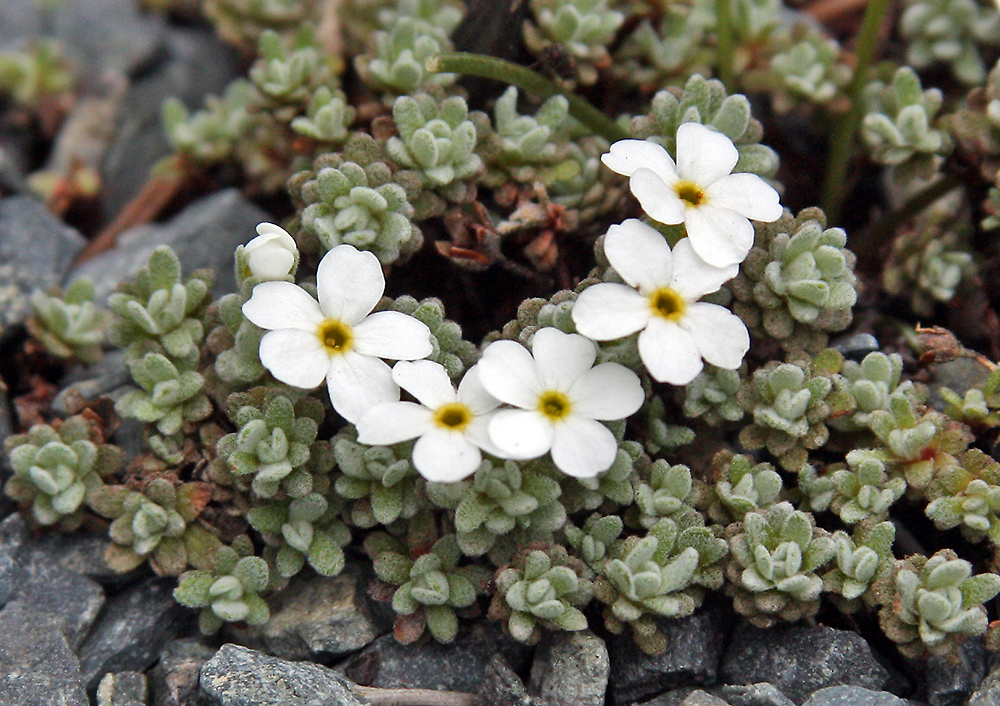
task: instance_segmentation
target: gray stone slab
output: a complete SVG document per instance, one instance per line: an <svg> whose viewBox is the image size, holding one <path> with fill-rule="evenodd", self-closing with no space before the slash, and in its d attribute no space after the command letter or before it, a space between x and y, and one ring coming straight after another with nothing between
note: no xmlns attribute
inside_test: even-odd
<svg viewBox="0 0 1000 706"><path fill-rule="evenodd" d="M106 220L112 219L139 191L146 182L154 165L173 150L161 123L161 106L168 97L178 97L192 112L202 107L207 96L222 94L229 82L241 74L236 53L226 45L209 28L173 27L166 33L164 57L144 75L136 80L129 89L122 103L116 139L106 154L101 173L104 186L101 195L101 208Z"/></svg>
<svg viewBox="0 0 1000 706"><path fill-rule="evenodd" d="M78 659L69 646L63 633L61 619L33 609L17 601L12 601L0 613L0 676L0 705L9 706L88 706Z"/></svg>
<svg viewBox="0 0 1000 706"><path fill-rule="evenodd" d="M171 593L176 581L169 579L150 579L127 589L108 601L92 630L79 649L81 668L89 694L95 690L101 678L108 672L143 671L154 663L168 643L188 624L189 614L173 600Z"/></svg>
<svg viewBox="0 0 1000 706"><path fill-rule="evenodd" d="M17 195L0 199L0 332L13 324L20 322L31 312L30 295L34 289L45 289L61 282L71 267L74 259L85 244L85 240L78 232L64 224L49 212L41 202L33 197Z"/></svg>
<svg viewBox="0 0 1000 706"><path fill-rule="evenodd" d="M722 600L707 604L690 617L674 620L664 619L657 621L658 628L666 634L668 649L660 655L652 656L643 653L635 644L628 631L612 639L608 646L611 662L609 695L612 704L624 704L649 698L665 690L688 686L697 686L715 683L719 666L732 620L732 611Z"/></svg>
<svg viewBox="0 0 1000 706"><path fill-rule="evenodd" d="M221 647L214 657L202 666L200 683L202 692L209 700L210 704L221 706L343 706L362 706L367 702L358 699L351 690L351 682L335 671L314 663L288 661L233 644L226 644Z"/></svg>
<svg viewBox="0 0 1000 706"><path fill-rule="evenodd" d="M576 632L547 632L536 650L531 672L530 689L552 706L604 706L610 670L608 649L604 641L588 630Z"/></svg>
<svg viewBox="0 0 1000 706"><path fill-rule="evenodd" d="M882 691L875 691L856 686L835 686L821 689L813 693L803 706L908 706L908 701L890 693Z"/></svg>
<svg viewBox="0 0 1000 706"><path fill-rule="evenodd" d="M72 272L71 277L89 276L95 283L95 300L103 303L118 282L132 279L145 263L152 251L160 245L169 245L178 256L185 276L197 269L208 268L214 271L216 276L213 294L219 296L234 291L236 286L233 268L233 254L237 245L247 242L255 235L255 227L260 221L271 220L268 214L250 202L237 189L226 189L191 204L167 223L142 226L122 234L115 248L81 264Z"/></svg>
<svg viewBox="0 0 1000 706"><path fill-rule="evenodd" d="M814 692L827 686L850 685L880 691L894 683L892 675L875 656L867 642L857 633L825 627L789 627L779 626L764 630L742 622L734 633L723 660L720 675L721 681L731 684L771 683L796 703L801 703Z"/></svg>
<svg viewBox="0 0 1000 706"><path fill-rule="evenodd" d="M105 600L104 590L95 582L85 576L64 569L57 563L36 562L27 565L14 594L14 599L40 612L46 612L61 618L67 641L73 650L78 648L94 623Z"/></svg>
<svg viewBox="0 0 1000 706"><path fill-rule="evenodd" d="M363 651L337 667L356 683L378 687L395 688L405 687L468 692L473 693L477 691L494 654L499 653L515 670L520 671L526 666L531 650L503 635L495 626L482 621L462 628L454 642L443 645L432 640L407 645L399 644L391 634L380 637Z"/></svg>
<svg viewBox="0 0 1000 706"><path fill-rule="evenodd" d="M107 74L134 75L150 65L158 54L164 50L167 24L157 14L141 12L137 0L75 0L69 2L55 4L51 17L51 36L62 43L68 58L76 63L81 81Z"/></svg>
<svg viewBox="0 0 1000 706"><path fill-rule="evenodd" d="M988 672L988 654L982 636L975 636L966 640L960 647L956 656L937 656L929 658L922 664L916 664L917 671L925 674L926 700L930 706L963 706L982 683Z"/></svg>
<svg viewBox="0 0 1000 706"><path fill-rule="evenodd" d="M260 636L269 653L288 659L341 658L363 648L375 640L380 633L372 615L359 572L350 570L335 577L296 577L279 595L269 620L261 629Z"/></svg>
<svg viewBox="0 0 1000 706"><path fill-rule="evenodd" d="M146 677L142 672L126 671L128 672L108 673L102 679L97 690L97 706L145 706L148 702L148 686Z"/></svg>
<svg viewBox="0 0 1000 706"><path fill-rule="evenodd" d="M8 602L15 593L24 573L22 561L29 539L29 532L21 514L12 514L0 523L0 606Z"/></svg>
<svg viewBox="0 0 1000 706"><path fill-rule="evenodd" d="M149 672L150 686L153 698L153 706L196 706L202 702L199 687L200 668L215 655L216 650L206 644L200 638L185 638L169 642L157 663Z"/></svg>
<svg viewBox="0 0 1000 706"><path fill-rule="evenodd" d="M479 706L550 706L549 703L531 697L521 679L499 655L495 655L487 666L481 685L477 692L479 700Z"/></svg>

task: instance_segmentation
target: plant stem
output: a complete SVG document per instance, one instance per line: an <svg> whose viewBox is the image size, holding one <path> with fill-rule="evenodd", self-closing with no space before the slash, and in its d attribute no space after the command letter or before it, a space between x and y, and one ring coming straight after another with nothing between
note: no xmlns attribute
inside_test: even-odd
<svg viewBox="0 0 1000 706"><path fill-rule="evenodd" d="M855 55L856 65L852 79L847 91L850 107L846 116L837 121L831 141L821 204L830 224L838 221L846 189L846 177L854 146L854 138L864 109L863 93L877 46L879 33L888 5L888 0L870 0L867 5L859 32Z"/></svg>
<svg viewBox="0 0 1000 706"><path fill-rule="evenodd" d="M428 689L382 688L353 685L352 690L357 694L368 700L370 706L478 706L479 700L476 695L463 692L443 691Z"/></svg>
<svg viewBox="0 0 1000 706"><path fill-rule="evenodd" d="M883 216L870 227L866 235L871 242L879 242L889 237L897 227L961 184L961 179L953 174L946 174L911 196L899 209L890 212Z"/></svg>
<svg viewBox="0 0 1000 706"><path fill-rule="evenodd" d="M554 95L563 95L569 102L569 115L612 143L630 137L626 131L587 101L527 67L495 57L463 52L442 52L428 58L425 63L426 70L432 73L457 73L477 76L511 84L544 99Z"/></svg>
<svg viewBox="0 0 1000 706"><path fill-rule="evenodd" d="M716 0L716 12L717 24L716 28L717 42L717 65L719 77L729 94L733 93L734 86L733 45L733 31L730 0Z"/></svg>

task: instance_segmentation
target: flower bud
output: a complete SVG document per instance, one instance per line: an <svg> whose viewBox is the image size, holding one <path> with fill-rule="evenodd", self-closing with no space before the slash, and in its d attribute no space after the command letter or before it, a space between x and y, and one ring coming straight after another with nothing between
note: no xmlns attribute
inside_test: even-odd
<svg viewBox="0 0 1000 706"><path fill-rule="evenodd" d="M297 247L292 237L283 229L275 224L262 222L256 228L258 235L243 247L243 254L251 274L261 281L285 279L296 267L298 259Z"/></svg>

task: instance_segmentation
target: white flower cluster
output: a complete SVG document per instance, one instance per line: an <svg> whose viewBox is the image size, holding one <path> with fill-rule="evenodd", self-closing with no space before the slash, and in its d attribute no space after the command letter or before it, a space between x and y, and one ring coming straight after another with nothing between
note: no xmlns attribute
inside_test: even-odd
<svg viewBox="0 0 1000 706"><path fill-rule="evenodd" d="M700 124L682 124L677 133L677 163L656 143L633 140L618 141L603 158L606 166L630 177L631 188L650 217L666 224L685 224L688 236L672 249L656 229L632 218L610 228L603 243L608 260L627 284L601 283L583 291L572 314L579 335L544 327L534 334L530 351L517 342L503 340L487 345L478 364L467 370L456 391L442 365L426 360L433 350L430 329L416 318L394 311L371 312L384 294L385 280L375 255L342 244L327 252L318 266L316 288L318 300L286 278L298 256L291 238L275 224L260 224L257 237L246 246L251 271L260 280L242 309L247 320L269 331L260 339L260 360L277 380L299 388L314 389L325 380L334 410L357 427L359 442L381 446L416 439L411 460L429 481L451 482L470 476L481 465L482 453L523 461L549 454L557 468L574 477L593 477L611 467L619 444L604 422L623 419L637 412L645 399L640 378L618 363L596 363L599 342L638 333L640 358L654 379L677 385L687 384L702 370L703 360L722 368L736 369L749 347L749 335L742 321L722 306L698 301L734 276L753 243L753 229L747 218L773 222L781 213L777 193L755 174L731 174L739 155L730 140ZM401 388L416 401L400 401Z"/></svg>
<svg viewBox="0 0 1000 706"><path fill-rule="evenodd" d="M650 141L621 140L601 160L614 171L630 177L631 190L650 219L669 225L684 224L687 236L672 249L658 230L634 218L610 227L604 241L605 257L627 284L600 283L582 291L571 313L578 332L596 341L614 340L639 331L638 348L642 363L656 381L686 386L702 371L705 361L723 369L738 369L750 345L745 323L723 306L697 301L734 277L753 245L754 231L749 219L772 223L783 214L777 192L758 175L732 172L739 158L737 149L729 138L699 123L684 123L677 129L677 163L662 146Z"/></svg>

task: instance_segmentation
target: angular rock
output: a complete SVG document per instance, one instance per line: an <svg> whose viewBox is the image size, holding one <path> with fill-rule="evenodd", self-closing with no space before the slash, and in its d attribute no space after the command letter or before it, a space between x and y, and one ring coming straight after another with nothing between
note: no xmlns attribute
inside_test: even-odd
<svg viewBox="0 0 1000 706"><path fill-rule="evenodd" d="M467 627L463 626L454 642L444 645L432 640L424 643L405 645L398 643L391 634L380 637L363 651L337 667L356 683L377 687L396 688L404 687L469 692L477 692L493 654L498 653L517 671L524 669L531 649L508 638L492 625L480 622Z"/></svg>
<svg viewBox="0 0 1000 706"><path fill-rule="evenodd" d="M803 706L908 706L908 701L893 694L882 691L875 691L856 686L845 685L823 688L813 693Z"/></svg>
<svg viewBox="0 0 1000 706"><path fill-rule="evenodd" d="M210 29L173 27L167 33L163 60L133 83L123 101L117 139L107 152L102 171L104 189L101 194L102 213L109 222L139 191L146 182L154 165L174 151L161 124L161 106L168 97L178 97L191 111L201 108L207 96L221 94L229 83L240 74L238 61L234 51L219 40Z"/></svg>
<svg viewBox="0 0 1000 706"><path fill-rule="evenodd" d="M878 660L865 640L858 634L826 627L789 627L779 626L763 630L741 621L734 633L723 660L720 675L722 681L729 684L771 683L796 703L800 703L816 690L835 685L851 685L879 691L893 684L892 675Z"/></svg>
<svg viewBox="0 0 1000 706"><path fill-rule="evenodd" d="M148 699L147 678L142 672L129 671L117 673L108 673L101 680L97 689L97 706L146 706Z"/></svg>
<svg viewBox="0 0 1000 706"><path fill-rule="evenodd" d="M487 667L481 685L477 693L479 700L479 706L534 706L537 702L528 693L521 679L499 655L494 655ZM547 702L543 706L550 706Z"/></svg>
<svg viewBox="0 0 1000 706"><path fill-rule="evenodd" d="M0 704L7 706L47 706L57 704L61 706L88 706L78 659L71 650L62 631L62 621L57 617L37 611L15 600L8 604L0 613L0 674Z"/></svg>
<svg viewBox="0 0 1000 706"><path fill-rule="evenodd" d="M530 684L531 690L552 706L603 706L607 690L610 665L608 650L603 640L588 630L577 632L552 632L546 633L537 649L532 666Z"/></svg>
<svg viewBox="0 0 1000 706"><path fill-rule="evenodd" d="M167 579L150 579L127 589L109 601L94 627L81 646L79 652L82 673L86 681L88 692L95 690L101 678L108 672L145 670L157 659L164 647L190 620L190 615L172 599L172 591L175 581Z"/></svg>
<svg viewBox="0 0 1000 706"><path fill-rule="evenodd" d="M104 559L105 552L111 541L107 536L80 532L69 534L50 532L33 539L29 545L24 561L26 566L41 564L55 565L66 571L90 578L106 588L119 588L135 581L142 574L142 568L125 574L119 574L109 568Z"/></svg>
<svg viewBox="0 0 1000 706"><path fill-rule="evenodd" d="M334 577L317 577L295 580L281 592L270 619L261 629L261 638L271 654L288 659L340 658L357 651L374 641L380 633L372 615L358 572L349 571Z"/></svg>
<svg viewBox="0 0 1000 706"><path fill-rule="evenodd" d="M968 701L968 706L1000 706L1000 667L992 671L975 692L971 696Z"/></svg>
<svg viewBox="0 0 1000 706"><path fill-rule="evenodd" d="M947 657L931 657L922 664L914 665L925 676L926 700L930 706L963 706L982 683L987 674L989 656L981 636L975 636L968 639L960 646L957 656L957 662Z"/></svg>
<svg viewBox="0 0 1000 706"><path fill-rule="evenodd" d="M63 44L68 58L78 66L78 76L85 82L90 78L107 74L134 75L150 65L156 55L163 51L166 34L166 24L159 15L140 12L136 0L75 0L57 5L51 19L52 36Z"/></svg>
<svg viewBox="0 0 1000 706"><path fill-rule="evenodd" d="M26 39L40 36L44 28L44 20L41 4L36 0L4 0L0 5L0 48L7 50L22 47Z"/></svg>
<svg viewBox="0 0 1000 706"><path fill-rule="evenodd" d="M246 242L254 235L256 224L271 217L246 199L237 189L226 189L191 204L167 223L141 226L122 234L115 248L81 264L71 273L72 279L86 275L95 281L95 301L103 302L118 282L132 279L146 262L151 252L160 245L169 245L178 256L185 276L197 269L208 268L214 271L216 276L213 294L217 296L234 291L236 286L233 268L233 254L237 245Z"/></svg>
<svg viewBox="0 0 1000 706"><path fill-rule="evenodd" d="M608 647L611 658L610 685L609 695L612 704L623 704L648 698L666 690L683 686L697 686L715 683L732 617L731 609L721 601L711 601L690 617L675 620L661 619L656 623L666 635L668 648L662 655L651 656L644 653L637 647L628 631L612 639Z"/></svg>
<svg viewBox="0 0 1000 706"><path fill-rule="evenodd" d="M18 586L23 573L22 560L29 538L28 530L23 518L20 514L12 514L0 523L0 607L10 600Z"/></svg>
<svg viewBox="0 0 1000 706"><path fill-rule="evenodd" d="M48 211L41 202L31 196L11 196L0 199L0 333L13 324L21 321L31 313L30 294L35 289L44 289L62 282L76 255L85 245L85 239L73 229L65 225Z"/></svg>
<svg viewBox="0 0 1000 706"><path fill-rule="evenodd" d="M169 643L161 655L159 660L149 674L154 706L194 706L199 703L199 681L201 666L215 655L216 650L206 645L199 638L184 638Z"/></svg>
<svg viewBox="0 0 1000 706"><path fill-rule="evenodd" d="M653 698L647 701L636 702L635 706L681 706L687 697L696 692L706 693L701 690L693 687L682 687L684 688L675 689L664 692Z"/></svg>
<svg viewBox="0 0 1000 706"><path fill-rule="evenodd" d="M795 702L782 693L777 687L767 682L747 685L725 685L714 687L710 690L725 700L732 706L794 706Z"/></svg>
<svg viewBox="0 0 1000 706"><path fill-rule="evenodd" d="M0 138L0 193L20 194L25 192L29 189L25 180L27 164L25 145L17 143L5 136Z"/></svg>
<svg viewBox="0 0 1000 706"><path fill-rule="evenodd" d="M71 649L78 648L94 623L105 600L104 590L97 583L82 575L68 571L57 564L35 561L28 564L15 591L14 598L37 611L49 613L62 619L64 632Z"/></svg>
<svg viewBox="0 0 1000 706"><path fill-rule="evenodd" d="M699 689L692 692L681 702L680 706L730 706L726 701L714 695Z"/></svg>
<svg viewBox="0 0 1000 706"><path fill-rule="evenodd" d="M702 695L706 694L729 706L795 706L795 702L783 694L771 684L759 683L760 684L734 686L730 685L719 685L697 689L689 687L668 691L648 701L643 702L641 706L681 706L690 697L705 699Z"/></svg>
<svg viewBox="0 0 1000 706"><path fill-rule="evenodd" d="M293 662L270 656L235 644L224 644L214 657L202 666L200 683L202 692L208 699L208 703L223 706L317 706L321 704L332 706L362 706L366 703L353 694L351 682L335 671L317 664L302 662Z"/></svg>

